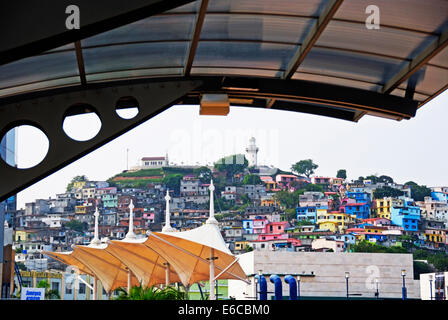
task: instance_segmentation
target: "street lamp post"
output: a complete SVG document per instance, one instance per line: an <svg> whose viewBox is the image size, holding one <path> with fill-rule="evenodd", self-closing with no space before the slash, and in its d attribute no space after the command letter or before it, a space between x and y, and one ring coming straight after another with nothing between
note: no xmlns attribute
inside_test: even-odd
<svg viewBox="0 0 448 320"><path fill-rule="evenodd" d="M430 289L430 300L433 300L432 288L433 276L431 275L429 275Z"/></svg>
<svg viewBox="0 0 448 320"><path fill-rule="evenodd" d="M375 296L376 294L376 299L379 299L379 281L376 277L375 281L376 287L376 292Z"/></svg>
<svg viewBox="0 0 448 320"><path fill-rule="evenodd" d="M346 297L348 301L349 299L349 278L350 274L349 272L345 272L346 284Z"/></svg>
<svg viewBox="0 0 448 320"><path fill-rule="evenodd" d="M262 270L258 270L258 277L256 287L256 300L258 300L259 291L261 291L260 278L262 275Z"/></svg>
<svg viewBox="0 0 448 320"><path fill-rule="evenodd" d="M401 273L403 280L402 297L403 300L406 300L407 298L407 290L405 284L406 270L403 269L401 272Z"/></svg>
<svg viewBox="0 0 448 320"><path fill-rule="evenodd" d="M300 300L300 285L301 277L299 276L297 276L297 290L298 294L297 299Z"/></svg>

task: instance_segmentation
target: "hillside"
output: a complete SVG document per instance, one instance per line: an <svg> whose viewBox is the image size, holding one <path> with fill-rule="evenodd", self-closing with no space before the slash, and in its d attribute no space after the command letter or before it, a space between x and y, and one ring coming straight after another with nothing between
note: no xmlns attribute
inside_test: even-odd
<svg viewBox="0 0 448 320"><path fill-rule="evenodd" d="M190 174L194 174L194 168L172 167L163 167L159 169L144 169L137 171L125 171L110 178L107 181L112 185L120 187L134 187L138 188L145 187L149 183L161 183L164 179L168 179L177 175L181 175L184 176Z"/></svg>

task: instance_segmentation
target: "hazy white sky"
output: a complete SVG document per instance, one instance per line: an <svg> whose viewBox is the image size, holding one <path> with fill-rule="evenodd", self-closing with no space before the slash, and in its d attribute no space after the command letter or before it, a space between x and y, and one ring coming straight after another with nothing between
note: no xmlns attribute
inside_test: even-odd
<svg viewBox="0 0 448 320"><path fill-rule="evenodd" d="M63 193L68 182L76 175L85 175L92 180L104 180L126 168L126 149L129 148L129 166L136 165L142 156L159 156L168 153L170 162L189 164L199 164L211 163L223 156L235 153L243 153L250 137L254 136L259 147L258 164L272 165L288 171L292 164L303 159L311 159L319 165L315 175L335 176L338 169L346 169L349 180L370 174L389 175L401 184L410 180L429 186L448 185L448 150L446 142L448 130L448 92L444 92L417 112L417 116L410 120L397 121L365 116L358 123L299 113L253 108L231 107L229 116L199 116L199 106L175 106L77 161L35 184L18 194L18 209L38 198L54 197L58 193ZM43 145L35 136L19 131L18 161L23 162L32 157ZM71 128L83 132L90 130L84 121L79 127Z"/></svg>

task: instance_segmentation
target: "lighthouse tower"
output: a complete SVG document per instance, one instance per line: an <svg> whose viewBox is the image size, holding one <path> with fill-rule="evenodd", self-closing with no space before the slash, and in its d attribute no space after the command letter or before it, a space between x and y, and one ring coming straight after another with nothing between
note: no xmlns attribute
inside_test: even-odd
<svg viewBox="0 0 448 320"><path fill-rule="evenodd" d="M258 148L255 144L255 139L253 136L249 141L249 145L246 149L247 155L248 153L248 158L249 166L257 166L257 154L259 149Z"/></svg>

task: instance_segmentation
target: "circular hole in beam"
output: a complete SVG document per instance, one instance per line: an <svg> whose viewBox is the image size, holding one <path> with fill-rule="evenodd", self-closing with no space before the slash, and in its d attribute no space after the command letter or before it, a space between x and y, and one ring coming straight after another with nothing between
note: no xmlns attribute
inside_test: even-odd
<svg viewBox="0 0 448 320"><path fill-rule="evenodd" d="M115 110L117 114L120 118L128 120L133 118L137 116L139 112L139 106L138 102L134 97L130 96L125 96L127 97L121 97L117 102L115 108Z"/></svg>
<svg viewBox="0 0 448 320"><path fill-rule="evenodd" d="M49 145L49 140L45 133L40 129L33 125L18 125L9 130L1 137L0 150L1 159L9 165L21 169L26 169L34 167L43 161L48 153Z"/></svg>
<svg viewBox="0 0 448 320"><path fill-rule="evenodd" d="M100 118L98 114L95 109L91 106L87 104L77 104L69 108L65 114L63 124L63 129L67 136L74 140L79 141L86 141L90 140L96 136L101 129L102 123Z"/></svg>

